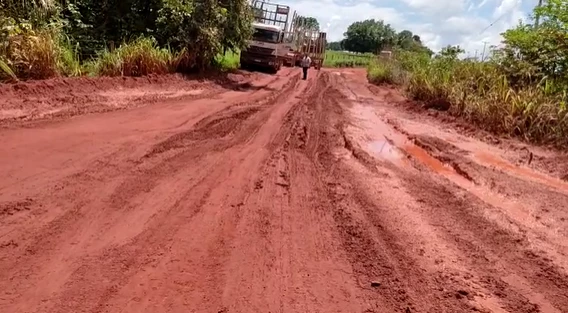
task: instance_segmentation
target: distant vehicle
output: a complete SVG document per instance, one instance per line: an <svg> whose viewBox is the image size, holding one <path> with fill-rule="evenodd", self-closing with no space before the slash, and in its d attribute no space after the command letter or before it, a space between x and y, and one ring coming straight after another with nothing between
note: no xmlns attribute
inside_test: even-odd
<svg viewBox="0 0 568 313"><path fill-rule="evenodd" d="M280 52L282 40L284 33L282 29L278 26L255 22L253 23L254 33L252 39L249 41L248 46L245 50L241 51L240 60L241 67L245 68L254 65L269 68L274 72L279 71L283 63L283 60L280 56L281 52Z"/></svg>
<svg viewBox="0 0 568 313"><path fill-rule="evenodd" d="M290 45L290 50L285 64L298 67L304 54L308 54L312 61L311 65L317 69L321 68L324 62L327 43L325 32L321 32L317 29L310 26L306 25L306 19L302 19L295 11L290 28L285 39Z"/></svg>
<svg viewBox="0 0 568 313"><path fill-rule="evenodd" d="M283 5L259 1L253 1L252 6L255 21L253 25L254 32L251 40L249 40L247 48L241 51L240 63L242 68L246 68L254 65L271 69L275 73L279 71L283 64L284 60L284 56L290 50L285 48L283 44L288 24L288 18L290 11L290 7Z"/></svg>
<svg viewBox="0 0 568 313"><path fill-rule="evenodd" d="M304 21L295 11L289 24L290 6L260 1L253 1L252 6L255 21L253 25L254 33L252 38L248 43L247 48L242 51L240 61L242 69L254 65L269 68L275 73L279 71L282 65L291 66L298 66L304 54L308 54L312 60L312 66L318 69L322 66L325 57L326 45L326 33L303 25Z"/></svg>

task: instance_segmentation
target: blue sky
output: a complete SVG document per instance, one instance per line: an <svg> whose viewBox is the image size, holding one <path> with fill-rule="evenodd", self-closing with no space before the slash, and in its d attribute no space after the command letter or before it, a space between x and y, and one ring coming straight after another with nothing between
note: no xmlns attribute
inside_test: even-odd
<svg viewBox="0 0 568 313"><path fill-rule="evenodd" d="M370 18L381 19L390 24L398 31L407 29L420 36L425 44L435 51L448 44L460 44L472 57L477 49L480 55L485 41L490 45L496 45L500 43L501 39L500 33L518 23L519 19L526 19L538 1L534 0L310 0L275 0L270 2L288 5L302 15L312 16L318 19L322 29L328 32L328 40L333 41L341 39L346 28L353 22ZM493 26L484 31L493 22L498 19Z"/></svg>

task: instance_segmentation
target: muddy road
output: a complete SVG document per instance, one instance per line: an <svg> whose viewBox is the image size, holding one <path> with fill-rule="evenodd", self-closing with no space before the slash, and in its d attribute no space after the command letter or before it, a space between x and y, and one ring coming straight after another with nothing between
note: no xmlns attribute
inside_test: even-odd
<svg viewBox="0 0 568 313"><path fill-rule="evenodd" d="M366 85L363 71L352 70L312 72L307 82L300 79L300 71L287 69L275 76L258 75L240 88L215 88L191 99L166 100L138 108L3 127L0 136L0 312L370 312L568 312L568 184L552 161L558 156L529 147L521 148L477 138L427 115L407 110L397 93L387 88Z"/></svg>

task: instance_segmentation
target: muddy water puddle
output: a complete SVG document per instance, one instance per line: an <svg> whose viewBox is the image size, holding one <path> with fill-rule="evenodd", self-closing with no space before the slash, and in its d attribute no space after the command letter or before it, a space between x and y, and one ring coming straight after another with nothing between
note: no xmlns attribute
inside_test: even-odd
<svg viewBox="0 0 568 313"><path fill-rule="evenodd" d="M397 161L401 160L405 157L400 151L387 140L379 140L370 142L367 146L368 150L372 151L374 155L385 159Z"/></svg>
<svg viewBox="0 0 568 313"><path fill-rule="evenodd" d="M515 211L525 220L532 220L532 215L529 210L522 205L514 201L510 201L480 185L478 185L461 175L451 166L439 160L431 155L424 149L416 145L405 135L397 131L385 122L374 112L373 108L359 104L352 107L351 111L353 115L357 120L358 128L353 128L353 132L360 143L364 142L363 147L376 158L388 161L402 168L410 170L415 170L413 165L408 160L411 159L425 167L432 172L442 176L461 188L471 193L489 205L496 207L500 207L508 211Z"/></svg>
<svg viewBox="0 0 568 313"><path fill-rule="evenodd" d="M404 131L416 135L421 135L440 138L444 141L449 143L462 150L467 152L469 158L473 161L484 166L497 169L507 173L509 175L525 180L540 183L557 190L568 194L568 183L557 178L539 172L523 165L516 165L499 156L506 153L493 146L491 146L477 140L473 140L452 131L442 130L427 124L402 118L396 118L401 125L404 125ZM421 154L419 150L416 153Z"/></svg>

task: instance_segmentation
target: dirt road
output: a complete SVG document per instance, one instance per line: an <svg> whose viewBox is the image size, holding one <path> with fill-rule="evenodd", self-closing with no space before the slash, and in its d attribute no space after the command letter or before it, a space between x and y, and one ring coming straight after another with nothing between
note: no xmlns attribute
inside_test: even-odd
<svg viewBox="0 0 568 313"><path fill-rule="evenodd" d="M403 100L388 88L368 86L361 71L354 70L313 72L308 81L300 81L300 71L287 69L276 76L258 75L242 88L216 88L201 97L164 101L138 108L11 126L0 130L0 312L416 312L568 312L568 184L553 162L559 156L530 147L482 140L432 116L407 110Z"/></svg>

